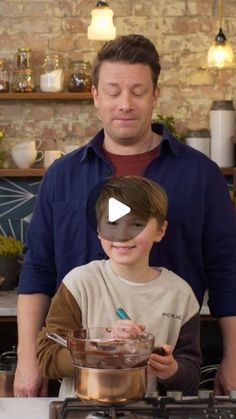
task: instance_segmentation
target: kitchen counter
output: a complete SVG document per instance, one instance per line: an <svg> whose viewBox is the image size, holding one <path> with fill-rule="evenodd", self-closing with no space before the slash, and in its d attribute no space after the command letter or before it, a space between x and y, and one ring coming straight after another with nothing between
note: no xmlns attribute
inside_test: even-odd
<svg viewBox="0 0 236 419"><path fill-rule="evenodd" d="M16 310L17 294L16 290L11 290L7 291L0 291L0 317L7 316L16 316ZM201 309L201 315L210 315L208 305L207 307L208 294L206 293L204 298L203 305Z"/></svg>
<svg viewBox="0 0 236 419"><path fill-rule="evenodd" d="M54 400L60 400L56 398L0 398L0 419L49 419L49 403Z"/></svg>
<svg viewBox="0 0 236 419"><path fill-rule="evenodd" d="M16 308L17 298L17 294L16 290L11 290L7 291L0 291L0 315L1 317L6 316L16 316Z"/></svg>

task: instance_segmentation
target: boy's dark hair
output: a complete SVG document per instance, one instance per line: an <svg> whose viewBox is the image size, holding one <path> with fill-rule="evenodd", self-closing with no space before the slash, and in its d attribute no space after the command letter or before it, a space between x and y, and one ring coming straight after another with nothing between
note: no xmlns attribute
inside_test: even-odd
<svg viewBox="0 0 236 419"><path fill-rule="evenodd" d="M111 197L116 199L131 208L132 213L140 218L140 220L147 221L151 218L155 218L159 226L162 226L166 219L167 207L167 195L163 188L158 184L146 178L139 176L120 176L109 179L103 188L96 202L96 210L97 224L99 225L104 214L107 213L108 207L108 201Z"/></svg>
<svg viewBox="0 0 236 419"><path fill-rule="evenodd" d="M153 43L147 38L142 35L134 34L130 34L132 35L121 36L114 40L108 42L104 44L98 53L96 59L94 60L92 72L93 85L97 88L99 79L99 73L102 62L106 61L113 62L126 62L131 64L135 64L139 63L148 65L151 69L153 85L154 90L156 89L157 83L161 68L160 64L159 55Z"/></svg>

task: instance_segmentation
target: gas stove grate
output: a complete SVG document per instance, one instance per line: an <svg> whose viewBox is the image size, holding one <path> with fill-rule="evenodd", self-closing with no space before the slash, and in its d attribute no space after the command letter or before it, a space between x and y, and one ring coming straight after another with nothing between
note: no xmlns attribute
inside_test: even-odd
<svg viewBox="0 0 236 419"><path fill-rule="evenodd" d="M145 403L130 404L120 405L111 405L98 404L86 403L77 399L69 398L65 400L61 412L60 419L67 419L69 416L69 414L77 412L79 417L83 416L89 419L122 419L142 417L147 418L151 418L160 417L157 413L158 406L159 404L157 400L150 400L152 401L145 400Z"/></svg>
<svg viewBox="0 0 236 419"><path fill-rule="evenodd" d="M201 399L196 397L177 400L172 397L165 397L157 398L147 397L143 400L133 404L117 405L111 405L99 404L92 402L83 401L77 398L68 398L60 402L54 402L54 409L51 408L50 419L236 419L236 399L231 399L227 397L216 398L211 393L208 398ZM53 410L57 412L52 414Z"/></svg>

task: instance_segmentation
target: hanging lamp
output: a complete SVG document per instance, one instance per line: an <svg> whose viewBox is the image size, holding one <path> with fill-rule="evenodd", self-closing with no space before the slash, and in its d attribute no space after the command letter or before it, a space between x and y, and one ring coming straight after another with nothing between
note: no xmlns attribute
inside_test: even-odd
<svg viewBox="0 0 236 419"><path fill-rule="evenodd" d="M230 44L227 40L223 32L222 27L223 11L222 0L218 0L219 8L219 12L220 26L219 31L216 36L213 43L210 47L208 51L207 60L208 68L216 68L220 69L229 67L233 67L234 63L234 56L232 48Z"/></svg>
<svg viewBox="0 0 236 419"><path fill-rule="evenodd" d="M91 23L88 28L88 39L90 40L107 41L115 39L116 35L116 29L113 23L113 16L114 14L112 10L108 5L108 3L104 0L98 0L96 6L91 13L92 18Z"/></svg>

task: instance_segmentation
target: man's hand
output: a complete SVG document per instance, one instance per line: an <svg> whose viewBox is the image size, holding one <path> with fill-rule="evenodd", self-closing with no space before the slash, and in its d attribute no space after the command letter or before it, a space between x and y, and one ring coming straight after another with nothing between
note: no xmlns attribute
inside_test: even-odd
<svg viewBox="0 0 236 419"><path fill-rule="evenodd" d="M31 362L23 363L18 362L16 371L15 375L14 386L14 397L44 397L48 395L48 380L43 378L40 373L38 365L37 360Z"/></svg>
<svg viewBox="0 0 236 419"><path fill-rule="evenodd" d="M232 316L230 317L225 317L219 318L219 325L222 333L223 343L223 356L222 361L218 370L215 377L214 384L214 393L217 395L228 395L229 390L236 390L236 316Z"/></svg>
<svg viewBox="0 0 236 419"><path fill-rule="evenodd" d="M16 397L26 397L47 396L47 380L43 380L39 367L36 355L37 339L38 333L44 324L45 319L50 303L50 299L48 296L41 294L21 294L18 296L17 309L18 341L17 353L18 357L17 367L15 375L14 388L14 393Z"/></svg>
<svg viewBox="0 0 236 419"><path fill-rule="evenodd" d="M214 388L213 390L215 395L219 396L220 395L228 395L230 389L231 390L235 390L236 388L236 364L235 359L231 358L232 359L223 358L223 359L218 370L217 369L216 375L214 381Z"/></svg>

